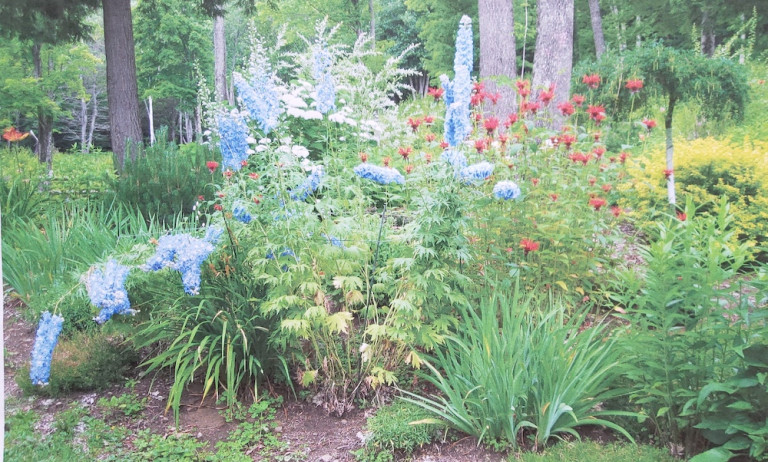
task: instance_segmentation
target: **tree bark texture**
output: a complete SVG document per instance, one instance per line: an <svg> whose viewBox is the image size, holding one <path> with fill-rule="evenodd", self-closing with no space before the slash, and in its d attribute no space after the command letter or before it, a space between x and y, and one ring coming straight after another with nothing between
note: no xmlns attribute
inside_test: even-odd
<svg viewBox="0 0 768 462"><path fill-rule="evenodd" d="M141 143L142 139L136 73L134 44L130 0L103 0L103 9L105 44L107 89L111 143L118 165L118 169L122 169L125 161L126 148L131 143ZM131 149L130 156L135 159L137 149Z"/></svg>
<svg viewBox="0 0 768 462"><path fill-rule="evenodd" d="M88 153L90 149L93 145L93 134L94 134L98 111L98 92L95 83L91 92L92 108L91 120L88 135L87 143L85 153Z"/></svg>
<svg viewBox="0 0 768 462"><path fill-rule="evenodd" d="M677 99L674 93L670 95L665 115L666 156L666 169L672 173L668 176L667 182L668 202L674 207L676 201L674 167L674 151L672 125L674 111Z"/></svg>
<svg viewBox="0 0 768 462"><path fill-rule="evenodd" d="M80 100L81 105L80 116L80 145L81 153L87 153L87 140L88 116L88 106L87 102L83 97Z"/></svg>
<svg viewBox="0 0 768 462"><path fill-rule="evenodd" d="M602 23L602 18L600 10L599 0L589 0L590 15L596 53L596 57L599 59L606 49Z"/></svg>
<svg viewBox="0 0 768 462"><path fill-rule="evenodd" d="M375 49L376 31L375 21L374 0L368 0L368 6L370 17L370 32L369 32L371 39L372 49L376 50Z"/></svg>
<svg viewBox="0 0 768 462"><path fill-rule="evenodd" d="M225 28L223 13L214 15L213 22L214 67L214 76L215 98L218 103L227 100L226 64L226 51Z"/></svg>
<svg viewBox="0 0 768 462"><path fill-rule="evenodd" d="M701 53L708 57L713 57L715 50L715 42L714 23L707 8L703 8L702 11L701 36Z"/></svg>
<svg viewBox="0 0 768 462"><path fill-rule="evenodd" d="M574 0L538 0L538 13L537 34L533 67L532 91L533 95L537 95L543 90L549 89L550 85L555 85L554 97L544 109L549 116L553 128L559 128L562 124L563 118L556 105L569 100L573 55L573 28Z"/></svg>
<svg viewBox="0 0 768 462"><path fill-rule="evenodd" d="M151 95L147 97L145 104L147 112L148 121L149 129L150 145L154 145L155 141L154 122L153 99Z"/></svg>
<svg viewBox="0 0 768 462"><path fill-rule="evenodd" d="M494 110L499 117L504 117L516 111L516 92L511 82L506 85L501 85L494 81L488 79L497 76L502 76L514 81L516 77L516 47L514 33L514 17L512 0L478 0L480 39L480 67L479 71L480 79L485 82L486 91L490 93L500 93L501 97Z"/></svg>

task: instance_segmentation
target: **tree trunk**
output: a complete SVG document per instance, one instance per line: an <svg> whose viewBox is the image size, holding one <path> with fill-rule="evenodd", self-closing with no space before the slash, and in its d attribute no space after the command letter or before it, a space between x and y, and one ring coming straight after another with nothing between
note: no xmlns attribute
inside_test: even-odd
<svg viewBox="0 0 768 462"><path fill-rule="evenodd" d="M93 134L94 134L98 111L98 93L96 89L96 85L94 84L91 94L92 104L92 110L91 119L88 136L86 152L87 153L93 145Z"/></svg>
<svg viewBox="0 0 768 462"><path fill-rule="evenodd" d="M702 11L701 36L701 53L710 58L714 55L715 47L715 37L713 21L707 8L703 8Z"/></svg>
<svg viewBox="0 0 768 462"><path fill-rule="evenodd" d="M202 108L199 101L195 108L195 140L202 143L202 132L203 134L202 125Z"/></svg>
<svg viewBox="0 0 768 462"><path fill-rule="evenodd" d="M590 14L596 53L596 57L599 59L606 49L602 24L602 18L600 10L599 0L589 0Z"/></svg>
<svg viewBox="0 0 768 462"><path fill-rule="evenodd" d="M153 101L152 96L148 96L145 102L145 106L147 111L148 121L149 127L150 145L154 145L155 141L156 141L155 136L154 128L153 111Z"/></svg>
<svg viewBox="0 0 768 462"><path fill-rule="evenodd" d="M614 3L611 7L612 12L615 17L616 27L616 32L619 52L626 49L626 44L624 36L626 25L620 21L620 16L618 8Z"/></svg>
<svg viewBox="0 0 768 462"><path fill-rule="evenodd" d="M544 109L549 116L553 128L558 129L562 124L563 118L556 105L569 100L573 55L573 28L574 0L538 0L538 20L537 25L536 52L534 57L532 89L535 93L554 85L555 89L554 97Z"/></svg>
<svg viewBox="0 0 768 462"><path fill-rule="evenodd" d="M40 163L46 163L48 170L48 176L51 177L53 173L52 166L52 140L53 118L50 114L40 113L38 115L39 145L39 150L38 159Z"/></svg>
<svg viewBox="0 0 768 462"><path fill-rule="evenodd" d="M374 0L368 0L368 6L370 17L370 32L369 32L371 39L371 45L373 50L375 50L376 30L375 23Z"/></svg>
<svg viewBox="0 0 768 462"><path fill-rule="evenodd" d="M81 126L80 135L81 153L87 153L87 138L88 116L88 105L85 99L81 97L80 101L81 105L80 118L80 122Z"/></svg>
<svg viewBox="0 0 768 462"><path fill-rule="evenodd" d="M667 183L668 201L673 207L676 203L674 167L674 153L672 125L673 114L676 102L676 97L672 93L669 98L668 107L665 116L666 152L666 169L671 172L668 176Z"/></svg>
<svg viewBox="0 0 768 462"><path fill-rule="evenodd" d="M479 0L478 5L480 37L480 64L479 75L489 93L500 93L501 97L495 108L497 116L505 117L516 110L516 92L511 85L500 85L491 79L496 76L502 76L514 81L516 77L516 51L514 31L514 17L512 0Z"/></svg>
<svg viewBox="0 0 768 462"><path fill-rule="evenodd" d="M122 170L125 162L126 148L133 143L141 143L142 135L140 122L134 46L130 0L103 0L103 8L108 106L112 149L116 157L118 170ZM129 150L131 159L135 161L136 149Z"/></svg>
<svg viewBox="0 0 768 462"><path fill-rule="evenodd" d="M745 64L746 31L742 30L740 37L741 47L739 53L739 64ZM745 14L741 12L740 17L741 24L745 24L746 22Z"/></svg>
<svg viewBox="0 0 768 462"><path fill-rule="evenodd" d="M226 64L226 51L225 28L223 13L217 13L213 19L213 33L214 55L214 71L215 99L218 103L227 100Z"/></svg>

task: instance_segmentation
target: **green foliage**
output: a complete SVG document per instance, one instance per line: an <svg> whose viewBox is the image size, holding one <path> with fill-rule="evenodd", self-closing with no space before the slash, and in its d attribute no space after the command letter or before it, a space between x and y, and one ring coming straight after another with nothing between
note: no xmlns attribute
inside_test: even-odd
<svg viewBox="0 0 768 462"><path fill-rule="evenodd" d="M508 460L518 460L524 462L559 462L563 461L578 462L674 462L676 459L670 455L667 449L648 446L623 444L619 443L604 443L592 441L572 441L568 442L562 442L547 448L538 453L532 452L524 452Z"/></svg>
<svg viewBox="0 0 768 462"><path fill-rule="evenodd" d="M544 446L552 438L562 434L578 435L575 428L584 425L603 425L630 437L622 428L602 418L628 413L608 410L596 410L595 404L623 392L613 386L621 372L619 351L615 346L615 338L607 336L605 326L583 328L584 316L575 316L566 320L562 306L550 305L540 311L531 297L525 297L519 289L497 288L497 292L481 295L478 310L467 309L459 310L463 319L462 328L448 338L444 347L437 349L432 363L426 363L432 374L423 376L442 393L430 398L407 393L409 401L425 408L451 427L477 437L481 442L517 447L524 434L529 436L534 448ZM505 295L505 290L513 290L513 294Z"/></svg>
<svg viewBox="0 0 768 462"><path fill-rule="evenodd" d="M357 460L368 461L381 461L410 456L416 449L431 442L435 437L439 427L418 422L429 418L430 414L419 406L401 400L397 400L391 404L378 409L375 415L367 420L367 429L370 434L366 441L366 446L357 455Z"/></svg>
<svg viewBox="0 0 768 462"><path fill-rule="evenodd" d="M108 413L113 415L119 412L123 414L127 417L136 417L142 413L145 409L147 404L148 398L139 399L139 397L132 393L125 393L118 396L113 396L108 399L106 398L100 398L97 403L100 406Z"/></svg>
<svg viewBox="0 0 768 462"><path fill-rule="evenodd" d="M158 140L154 146L146 147L134 162L127 158L121 174L115 179L110 181L111 188L116 192L117 201L138 209L149 220L153 218L167 226L175 221L178 217L192 214L199 200L198 195L210 200L213 194L213 185L220 182L220 172L211 173L206 166L207 161L220 160L219 156L212 153L207 147L197 144L189 144L180 148L172 141L167 141L166 130L161 130L158 134Z"/></svg>
<svg viewBox="0 0 768 462"><path fill-rule="evenodd" d="M140 430L132 443L135 450L130 456L128 460L138 461L151 460L161 462L171 462L181 460L202 462L207 455L205 449L207 445L205 442L198 441L195 437L186 433L174 433L166 436L158 434L153 434L148 430Z"/></svg>
<svg viewBox="0 0 768 462"><path fill-rule="evenodd" d="M274 457L281 452L285 451L288 447L286 443L280 440L277 430L278 425L275 420L277 408L281 405L282 399L261 398L246 409L238 402L234 408L228 408L225 412L228 421L235 420L240 421L235 429L229 433L227 439L216 443L215 456L206 460L217 461L248 461L252 460L249 449L258 447L260 456L267 458Z"/></svg>
<svg viewBox="0 0 768 462"><path fill-rule="evenodd" d="M53 355L49 385L42 387L33 386L29 378L28 368L22 368L16 377L17 382L26 393L57 397L73 391L82 391L101 390L115 383L122 382L138 363L139 357L133 345L122 340L103 333L89 332L76 334L70 338L60 339Z"/></svg>
<svg viewBox="0 0 768 462"><path fill-rule="evenodd" d="M708 383L727 380L741 363L738 353L765 334L765 322L754 322L751 306L732 282L747 259L747 246L733 244L727 204L722 203L714 217L698 217L690 201L686 210L687 221L673 220L658 223L658 235L640 252L647 265L640 274L630 269L620 275L614 298L631 324L631 332L622 338L631 402L640 407L651 420L662 443L683 444L688 455L703 448L702 434L695 427L702 419L702 414L686 411Z"/></svg>

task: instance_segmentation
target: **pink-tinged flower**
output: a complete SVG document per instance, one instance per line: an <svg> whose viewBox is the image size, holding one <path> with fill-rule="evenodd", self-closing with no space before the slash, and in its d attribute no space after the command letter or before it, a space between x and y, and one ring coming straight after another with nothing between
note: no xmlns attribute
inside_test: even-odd
<svg viewBox="0 0 768 462"><path fill-rule="evenodd" d="M610 158L609 156L609 160L611 163L615 163L616 162L616 158L615 156L611 156Z"/></svg>
<svg viewBox="0 0 768 462"><path fill-rule="evenodd" d="M520 109L521 107L520 112L523 113L529 112L532 114L536 114L537 112L541 107L541 103L537 102L529 102L525 101L521 104Z"/></svg>
<svg viewBox="0 0 768 462"><path fill-rule="evenodd" d="M524 251L525 256L530 252L539 250L539 243L529 239L525 238L521 240L519 245Z"/></svg>
<svg viewBox="0 0 768 462"><path fill-rule="evenodd" d="M444 90L442 88L438 88L430 87L427 93L428 95L433 97L435 101L439 100L443 95L444 94Z"/></svg>
<svg viewBox="0 0 768 462"><path fill-rule="evenodd" d="M600 76L597 74L594 74L590 75L584 75L582 79L582 82L589 87L589 88L594 89L598 88L599 85L601 80Z"/></svg>
<svg viewBox="0 0 768 462"><path fill-rule="evenodd" d="M484 82L474 82L473 85L473 91L477 93L482 93L485 87L485 86Z"/></svg>
<svg viewBox="0 0 768 462"><path fill-rule="evenodd" d="M423 121L419 118L412 118L408 117L407 123L412 129L415 133L417 131L422 122Z"/></svg>
<svg viewBox="0 0 768 462"><path fill-rule="evenodd" d="M539 101L544 105L545 105L549 104L554 97L555 85L553 84L551 85L550 85L548 89L544 91L541 91L539 95Z"/></svg>
<svg viewBox="0 0 768 462"><path fill-rule="evenodd" d="M222 192L219 192L216 194L218 198L223 198L227 195L226 194Z"/></svg>
<svg viewBox="0 0 768 462"><path fill-rule="evenodd" d="M477 139L479 140L475 140L474 145L478 153L482 153L487 147L487 143L485 139Z"/></svg>
<svg viewBox="0 0 768 462"><path fill-rule="evenodd" d="M504 134L500 134L498 137L498 139L502 147L504 147L507 143L509 140L509 139L508 135Z"/></svg>
<svg viewBox="0 0 768 462"><path fill-rule="evenodd" d="M560 144L561 143L565 145L567 149L570 149L572 144L576 142L577 140L575 136L570 134L564 134L559 137Z"/></svg>
<svg viewBox="0 0 768 462"><path fill-rule="evenodd" d="M413 148L409 146L410 147L399 147L398 149L398 153L404 160L408 160L409 156L413 153Z"/></svg>
<svg viewBox="0 0 768 462"><path fill-rule="evenodd" d="M426 153L424 159L425 157L425 160L426 164L430 164L432 160L432 154L430 153Z"/></svg>
<svg viewBox="0 0 768 462"><path fill-rule="evenodd" d="M611 206L611 212L614 216L615 217L619 217L622 213L622 212L621 208L615 205L613 206Z"/></svg>
<svg viewBox="0 0 768 462"><path fill-rule="evenodd" d="M5 129L2 136L6 141L11 142L18 142L23 140L29 136L29 132L19 132L16 128L12 126Z"/></svg>
<svg viewBox="0 0 768 462"><path fill-rule="evenodd" d="M593 207L595 211L599 211L601 207L605 206L608 202L604 199L599 197L594 197L589 200L589 205Z"/></svg>
<svg viewBox="0 0 768 462"><path fill-rule="evenodd" d="M673 174L673 170L671 169L666 169L662 171L666 179L669 179Z"/></svg>
<svg viewBox="0 0 768 462"><path fill-rule="evenodd" d="M382 159L383 166L388 167L389 167L390 164L392 159L388 156Z"/></svg>
<svg viewBox="0 0 768 462"><path fill-rule="evenodd" d="M610 184L606 184L602 185L602 190L607 193L611 191L612 189L612 185Z"/></svg>
<svg viewBox="0 0 768 462"><path fill-rule="evenodd" d="M203 201L204 200L204 196L203 195L199 195L198 198L199 201Z"/></svg>
<svg viewBox="0 0 768 462"><path fill-rule="evenodd" d="M440 147L443 149L447 149L449 147L449 143L446 141L444 140L440 142Z"/></svg>
<svg viewBox="0 0 768 462"><path fill-rule="evenodd" d="M248 175L250 179L254 180L258 180L259 176L257 173L253 172L252 172Z"/></svg>
<svg viewBox="0 0 768 462"><path fill-rule="evenodd" d="M761 79L756 82L760 85L764 85L766 81L765 79Z"/></svg>
<svg viewBox="0 0 768 462"><path fill-rule="evenodd" d="M596 182L596 178L592 177L591 176L588 180L590 186L594 186Z"/></svg>
<svg viewBox="0 0 768 462"><path fill-rule="evenodd" d="M219 164L218 162L214 161L207 161L206 164L206 166L212 174L217 168L218 168Z"/></svg>
<svg viewBox="0 0 768 462"><path fill-rule="evenodd" d="M532 178L531 181L534 187L536 187L539 183L540 180L537 178Z"/></svg>
<svg viewBox="0 0 768 462"><path fill-rule="evenodd" d="M436 135L433 133L427 133L425 136L425 141L430 142L432 142L436 140Z"/></svg>
<svg viewBox="0 0 768 462"><path fill-rule="evenodd" d="M229 170L224 171L223 174L227 179L229 179L233 176L234 172L233 171L228 169Z"/></svg>
<svg viewBox="0 0 768 462"><path fill-rule="evenodd" d="M243 160L242 162L241 160L241 167L246 167L248 165L248 161L247 160Z"/></svg>
<svg viewBox="0 0 768 462"><path fill-rule="evenodd" d="M474 114L474 118L475 122L479 122L483 120L483 114L479 112L478 112Z"/></svg>
<svg viewBox="0 0 768 462"><path fill-rule="evenodd" d="M625 152L621 152L619 158L619 159L622 164L626 162L627 158L629 157L629 153Z"/></svg>
<svg viewBox="0 0 768 462"><path fill-rule="evenodd" d="M629 79L626 84L625 88L629 89L632 94L634 94L640 91L643 87L643 80L639 79Z"/></svg>
<svg viewBox="0 0 768 462"><path fill-rule="evenodd" d="M679 211L677 213L677 218L681 221L686 221L687 219L687 214L683 212Z"/></svg>
<svg viewBox="0 0 768 462"><path fill-rule="evenodd" d="M414 165L412 164L407 164L405 168L405 172L406 174L410 174L413 170L414 169Z"/></svg>
<svg viewBox="0 0 768 462"><path fill-rule="evenodd" d="M597 159L601 159L606 150L604 147L599 146L595 148L592 151Z"/></svg>
<svg viewBox="0 0 768 462"><path fill-rule="evenodd" d="M571 98L572 102L581 108L582 104L586 101L586 99L583 95L577 94L573 94Z"/></svg>
<svg viewBox="0 0 768 462"><path fill-rule="evenodd" d="M215 204L214 206L214 210L218 211L222 211L223 210L223 206L220 204Z"/></svg>
<svg viewBox="0 0 768 462"><path fill-rule="evenodd" d="M604 120L606 116L605 112L605 108L601 105L589 105L587 109L587 113L589 114L590 118L594 120L599 123L600 121Z"/></svg>
<svg viewBox="0 0 768 462"><path fill-rule="evenodd" d="M479 92L471 95L470 102L471 106L475 107L480 105L484 102L485 98L485 93L483 92Z"/></svg>
<svg viewBox="0 0 768 462"><path fill-rule="evenodd" d="M561 103L557 106L563 116L569 116L575 113L575 109L573 105L569 102L566 101Z"/></svg>
<svg viewBox="0 0 768 462"><path fill-rule="evenodd" d="M255 204L259 204L260 203L260 199L264 196L260 195L258 196L254 196L252 199L252 200Z"/></svg>
<svg viewBox="0 0 768 462"><path fill-rule="evenodd" d="M487 131L488 135L492 135L494 131L498 128L499 124L499 122L498 118L492 116L484 120L483 124L486 131Z"/></svg>
<svg viewBox="0 0 768 462"><path fill-rule="evenodd" d="M603 134L599 131L597 131L593 133L593 136L595 143L599 142L602 135Z"/></svg>
<svg viewBox="0 0 768 462"><path fill-rule="evenodd" d="M515 124L518 120L518 114L516 113L511 113L507 118L504 124L506 128L508 128Z"/></svg>
<svg viewBox="0 0 768 462"><path fill-rule="evenodd" d="M362 163L366 163L367 162L369 157L367 153L361 151L358 156Z"/></svg>
<svg viewBox="0 0 768 462"><path fill-rule="evenodd" d="M650 119L644 118L642 122L646 127L648 131L649 131L656 127L657 125L656 121L652 119Z"/></svg>
<svg viewBox="0 0 768 462"><path fill-rule="evenodd" d="M497 92L492 94L490 93L486 93L486 97L495 105L497 104L501 97L501 93Z"/></svg>
<svg viewBox="0 0 768 462"><path fill-rule="evenodd" d="M549 195L551 196L550 197L553 202L556 202L558 199L558 194L553 193Z"/></svg>
<svg viewBox="0 0 768 462"><path fill-rule="evenodd" d="M568 156L570 160L575 163L578 162L582 162L583 166L587 164L589 160L588 156L581 152L575 152Z"/></svg>
<svg viewBox="0 0 768 462"><path fill-rule="evenodd" d="M426 125L430 125L434 122L435 118L434 116L430 115L426 115L425 117L424 115L423 121Z"/></svg>
<svg viewBox="0 0 768 462"><path fill-rule="evenodd" d="M516 83L517 91L520 96L524 98L526 98L530 93L530 82L526 80L517 80Z"/></svg>

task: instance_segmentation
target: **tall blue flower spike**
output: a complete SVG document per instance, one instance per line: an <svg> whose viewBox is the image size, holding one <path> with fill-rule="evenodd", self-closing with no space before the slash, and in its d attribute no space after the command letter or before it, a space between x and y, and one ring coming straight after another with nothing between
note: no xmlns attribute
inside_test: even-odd
<svg viewBox="0 0 768 462"><path fill-rule="evenodd" d="M325 43L321 42L316 45L313 55L313 76L316 82L316 96L317 110L322 113L325 114L336 109L335 102L336 94L335 83L331 71L332 57L330 53L326 48Z"/></svg>
<svg viewBox="0 0 768 462"><path fill-rule="evenodd" d="M324 174L323 166L319 165L313 167L307 178L297 187L290 192L290 199L297 201L304 201L309 195L314 193L319 187Z"/></svg>
<svg viewBox="0 0 768 462"><path fill-rule="evenodd" d="M272 130L278 126L278 120L280 112L279 98L271 75L268 70L252 68L250 70L251 80L247 81L240 73L233 73L233 82L238 94L240 100L248 112L250 118L257 122L263 133L267 134Z"/></svg>
<svg viewBox="0 0 768 462"><path fill-rule="evenodd" d="M224 113L216 115L217 130L220 138L219 145L222 156L222 162L223 168L229 168L234 171L238 171L242 166L242 162L247 159L249 146L247 141L249 133L247 125L241 116L230 114L225 114Z"/></svg>
<svg viewBox="0 0 768 462"><path fill-rule="evenodd" d="M129 267L119 264L116 260L112 259L105 264L104 270L96 268L88 274L86 282L87 292L92 304L100 308L100 313L94 319L97 323L102 324L107 321L115 314L135 314L135 311L131 309L128 294L124 286L125 281L130 271Z"/></svg>
<svg viewBox="0 0 768 462"><path fill-rule="evenodd" d="M354 168L354 173L362 178L371 180L382 185L387 185L392 183L401 184L405 184L405 179L401 173L394 168L377 166L367 163L362 163Z"/></svg>
<svg viewBox="0 0 768 462"><path fill-rule="evenodd" d="M33 385L38 385L43 386L47 385L50 377L51 360L53 352L63 325L63 318L46 311L42 315L39 322L31 357L30 378Z"/></svg>
<svg viewBox="0 0 768 462"><path fill-rule="evenodd" d="M195 295L199 292L201 280L201 265L214 250L213 244L205 239L199 239L187 234L162 236L159 240L155 255L151 256L142 268L147 271L156 271L165 267L180 271L185 292L190 295Z"/></svg>

